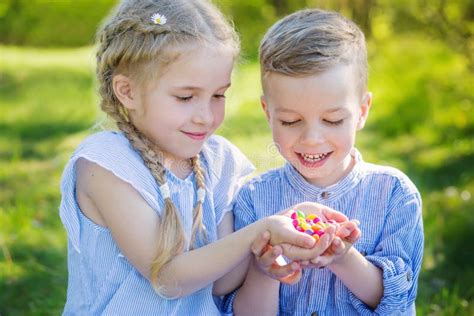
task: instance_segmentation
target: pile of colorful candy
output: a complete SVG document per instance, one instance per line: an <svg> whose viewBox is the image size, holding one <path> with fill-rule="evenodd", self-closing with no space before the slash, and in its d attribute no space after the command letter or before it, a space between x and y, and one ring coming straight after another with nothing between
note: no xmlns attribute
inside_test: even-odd
<svg viewBox="0 0 474 316"><path fill-rule="evenodd" d="M314 214L311 214L307 216L301 211L294 211L290 216L293 220L293 225L297 231L303 232L312 236L317 242L324 233L324 229L329 226L321 218ZM327 222L332 222L331 220Z"/></svg>

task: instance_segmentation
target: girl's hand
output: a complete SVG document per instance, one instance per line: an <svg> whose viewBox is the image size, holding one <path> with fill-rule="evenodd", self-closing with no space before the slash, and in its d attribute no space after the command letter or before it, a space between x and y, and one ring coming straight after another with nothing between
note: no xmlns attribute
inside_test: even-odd
<svg viewBox="0 0 474 316"><path fill-rule="evenodd" d="M270 239L270 233L266 231L253 242L252 247L252 252L254 255L254 262L261 272L270 277L283 283L289 284L293 284L299 281L301 277L301 265L297 262L292 262L288 264L283 262L279 263L279 257L283 252L282 248L278 245L272 247L269 243Z"/></svg>
<svg viewBox="0 0 474 316"><path fill-rule="evenodd" d="M270 239L269 244L274 245L285 243L289 244L296 248L303 250L305 248L311 248L314 246L315 242L314 238L311 236L302 232L297 231L294 227L292 223L292 219L288 216L280 215L273 215L264 219L266 222L266 229L270 234Z"/></svg>

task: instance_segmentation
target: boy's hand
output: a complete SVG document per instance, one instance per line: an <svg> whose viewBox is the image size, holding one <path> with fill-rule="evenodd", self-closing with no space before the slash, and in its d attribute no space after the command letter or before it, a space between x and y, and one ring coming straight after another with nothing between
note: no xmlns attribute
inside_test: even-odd
<svg viewBox="0 0 474 316"><path fill-rule="evenodd" d="M270 239L270 233L266 230L252 245L252 252L254 255L255 264L257 265L261 272L270 277L283 283L289 284L293 284L299 281L301 277L301 265L297 262L292 262L288 264L283 262L279 263L277 259L283 252L282 248L278 245L272 247L269 243Z"/></svg>
<svg viewBox="0 0 474 316"><path fill-rule="evenodd" d="M354 220L341 223L336 233L336 236L332 242L330 246L322 255L311 259L308 266L313 267L320 268L325 267L337 262L343 258L347 252L352 246L361 236L361 232L358 226L359 222L357 220Z"/></svg>

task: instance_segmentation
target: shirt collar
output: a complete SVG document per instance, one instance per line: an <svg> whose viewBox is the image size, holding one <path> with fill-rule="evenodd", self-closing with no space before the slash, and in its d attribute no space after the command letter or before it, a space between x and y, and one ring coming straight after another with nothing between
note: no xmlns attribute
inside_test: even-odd
<svg viewBox="0 0 474 316"><path fill-rule="evenodd" d="M284 167L284 173L289 183L295 190L312 199L328 201L339 199L343 195L358 184L362 175L361 172L361 165L363 162L360 152L354 148L351 152L351 156L353 156L355 160L354 166L350 173L336 183L330 186L322 188L314 185L306 181L302 175L289 163L287 162Z"/></svg>

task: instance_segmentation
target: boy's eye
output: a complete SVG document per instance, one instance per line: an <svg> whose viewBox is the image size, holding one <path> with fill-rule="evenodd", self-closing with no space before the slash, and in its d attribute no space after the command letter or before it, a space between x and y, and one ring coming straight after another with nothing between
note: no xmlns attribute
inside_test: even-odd
<svg viewBox="0 0 474 316"><path fill-rule="evenodd" d="M186 102L191 100L194 97L191 95L189 96L176 96L176 98L180 101Z"/></svg>
<svg viewBox="0 0 474 316"><path fill-rule="evenodd" d="M300 122L300 120L288 121L284 121L282 120L280 121L283 126L290 126L295 124L299 122Z"/></svg>
<svg viewBox="0 0 474 316"><path fill-rule="evenodd" d="M344 119L340 119L342 120L333 121L327 120L323 120L327 123L331 125L341 125L344 121Z"/></svg>
<svg viewBox="0 0 474 316"><path fill-rule="evenodd" d="M224 99L227 97L223 94L216 94L212 96L215 98L218 99Z"/></svg>

